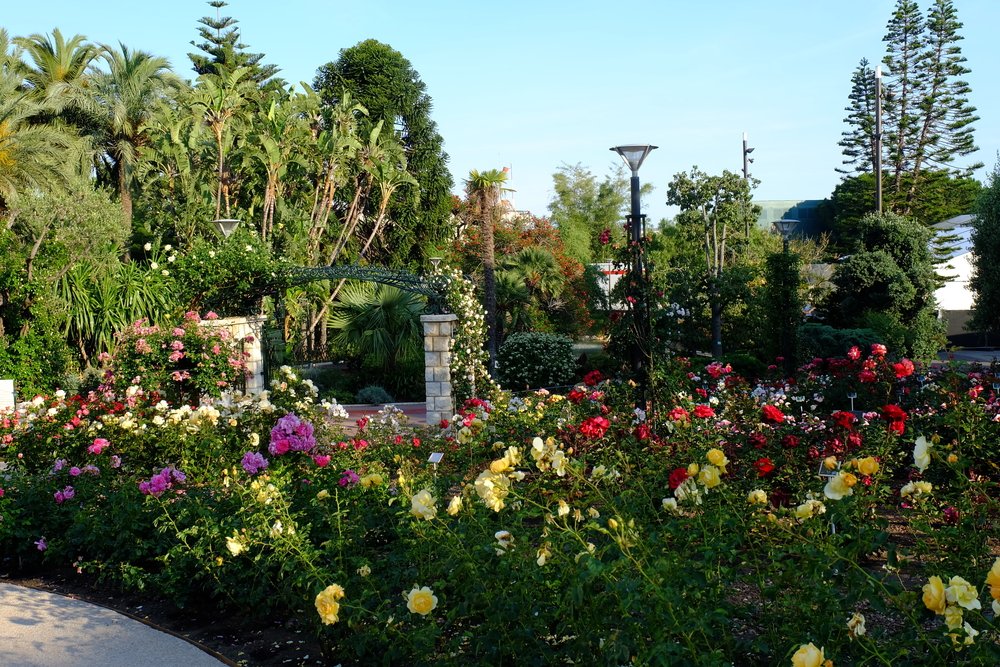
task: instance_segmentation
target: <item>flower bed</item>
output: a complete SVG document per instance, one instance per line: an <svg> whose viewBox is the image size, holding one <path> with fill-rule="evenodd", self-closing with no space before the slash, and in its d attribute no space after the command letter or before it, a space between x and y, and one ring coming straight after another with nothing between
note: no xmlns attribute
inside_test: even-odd
<svg viewBox="0 0 1000 667"><path fill-rule="evenodd" d="M998 509L999 380L987 374L952 368L921 370L878 349L805 365L793 384L748 384L724 366L678 359L657 374L657 408L650 416L632 408L633 389L592 375L564 396L547 394L468 401L454 418L432 429L413 429L391 408L361 423L354 437L344 436L340 406L316 403L314 388L287 370L270 395L175 407L136 387L117 394L39 398L1 417L0 549L32 568L71 565L123 585L156 591L180 602L212 598L222 611L252 617L294 618L315 628L330 661L368 665L374 656L389 664L601 663L739 665L997 664L1000 575Z"/></svg>

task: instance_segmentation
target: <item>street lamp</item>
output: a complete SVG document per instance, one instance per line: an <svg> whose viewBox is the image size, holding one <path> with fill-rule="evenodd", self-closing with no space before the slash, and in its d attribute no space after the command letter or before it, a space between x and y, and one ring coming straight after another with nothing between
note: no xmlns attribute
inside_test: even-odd
<svg viewBox="0 0 1000 667"><path fill-rule="evenodd" d="M216 229L224 238L228 238L236 229L239 225L241 221L236 219L217 219L212 222Z"/></svg>
<svg viewBox="0 0 1000 667"><path fill-rule="evenodd" d="M652 359L651 351L647 276L645 275L644 236L644 217L641 213L640 200L640 186L638 171L644 160L657 146L635 144L614 147L610 148L621 156L631 170L630 190L631 194L631 206L628 220L630 248L632 252L632 262L628 287L628 292L633 301L634 313L634 334L631 346L631 358L633 371L637 379L636 407L646 410L647 404L647 393Z"/></svg>
<svg viewBox="0 0 1000 667"><path fill-rule="evenodd" d="M793 272L797 275L798 267L789 250L789 241L800 221L792 219L780 219L773 223L775 227L782 236L783 244L781 271L782 308L780 330L780 345L784 362L785 377L791 377L794 373L796 364L795 359L794 339L796 334L795 329L799 315L796 296L797 280L790 282L790 276Z"/></svg>

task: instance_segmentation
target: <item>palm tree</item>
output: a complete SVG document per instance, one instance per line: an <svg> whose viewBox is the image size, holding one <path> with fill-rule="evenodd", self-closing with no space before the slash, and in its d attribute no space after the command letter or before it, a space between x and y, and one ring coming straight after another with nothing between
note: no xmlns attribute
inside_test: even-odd
<svg viewBox="0 0 1000 667"><path fill-rule="evenodd" d="M32 189L44 189L63 186L67 183L71 161L67 161L66 156L76 148L77 139L58 127L46 124L32 124L33 119L47 107L32 100L28 93L20 90L20 78L15 72L0 68L0 217L9 216L20 195ZM4 36L0 34L0 43Z"/></svg>
<svg viewBox="0 0 1000 667"><path fill-rule="evenodd" d="M219 74L205 74L199 77L194 100L194 108L213 135L216 144L217 156L216 218L220 218L223 199L225 197L226 217L230 216L230 201L225 183L225 157L228 145L232 138L227 133L232 123L240 117L246 107L252 102L258 91L250 76L250 70L245 67L239 67L231 71L225 71Z"/></svg>
<svg viewBox="0 0 1000 667"><path fill-rule="evenodd" d="M100 142L110 164L114 182L119 195L126 223L130 226L132 218L132 197L131 192L132 172L137 162L140 149L150 143L150 123L158 104L172 92L180 91L185 85L170 69L169 60L138 50L134 51L120 43L120 52L104 45L102 52L109 72L97 74L93 81L95 111L101 117Z"/></svg>
<svg viewBox="0 0 1000 667"><path fill-rule="evenodd" d="M57 112L63 112L85 104L88 96L89 79L87 70L100 52L95 45L87 43L83 35L75 35L67 41L58 29L54 29L51 36L36 33L27 37L16 38L15 42L24 49L32 64L27 67L25 74L25 83L36 101L46 103Z"/></svg>
<svg viewBox="0 0 1000 667"><path fill-rule="evenodd" d="M494 235L494 226L499 216L499 204L503 185L507 179L507 173L501 170L494 169L482 172L473 169L465 183L470 215L474 223L478 223L482 231L484 275L484 295L488 336L487 346L489 354L488 370L492 378L495 374L498 337L496 311L496 289Z"/></svg>

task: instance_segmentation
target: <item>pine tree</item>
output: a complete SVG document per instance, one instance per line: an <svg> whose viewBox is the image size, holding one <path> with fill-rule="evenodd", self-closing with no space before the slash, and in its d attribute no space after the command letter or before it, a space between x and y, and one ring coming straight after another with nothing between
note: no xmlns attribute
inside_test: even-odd
<svg viewBox="0 0 1000 667"><path fill-rule="evenodd" d="M897 0L896 8L887 25L887 33L883 39L887 46L887 53L883 60L888 72L885 94L885 104L888 165L893 177L895 192L901 192L904 173L911 171L913 167L913 142L919 127L919 105L924 96L925 80L920 68L924 52L924 23L916 0Z"/></svg>
<svg viewBox="0 0 1000 667"><path fill-rule="evenodd" d="M190 41L192 45L201 50L204 54L192 53L188 54L197 75L210 74L222 74L223 70L230 72L239 67L246 67L250 69L250 77L260 86L264 86L280 69L274 65L260 64L265 54L259 53L250 53L245 50L248 46L240 41L240 33L237 20L232 17L221 15L221 9L229 5L222 0L212 0L207 4L216 9L216 17L203 17L198 22L203 26L198 29L202 42Z"/></svg>
<svg viewBox="0 0 1000 667"><path fill-rule="evenodd" d="M863 173L872 173L875 162L875 101L876 91L874 73L866 58L862 58L851 79L852 88L849 97L849 106L845 108L849 115L843 120L849 127L842 134L842 138L839 143L845 160L841 163L851 168L836 168L839 173L851 175L859 175Z"/></svg>
<svg viewBox="0 0 1000 667"><path fill-rule="evenodd" d="M977 150L974 141L972 123L978 119L972 106L968 102L970 87L961 77L970 73L957 43L963 38L957 32L962 26L951 0L936 0L928 12L926 50L920 64L921 75L926 83L920 107L922 117L919 136L915 142L913 180L910 191L911 198L924 165L953 170L960 176L968 176L982 164L955 170L951 164L955 157L969 155Z"/></svg>

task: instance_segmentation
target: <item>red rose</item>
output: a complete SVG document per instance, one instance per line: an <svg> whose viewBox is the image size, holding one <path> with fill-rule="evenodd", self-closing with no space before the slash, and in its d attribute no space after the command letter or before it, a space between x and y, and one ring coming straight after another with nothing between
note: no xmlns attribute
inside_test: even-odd
<svg viewBox="0 0 1000 667"><path fill-rule="evenodd" d="M759 449L763 449L767 442L767 437L763 433L757 432L753 432L749 437L749 441L755 448Z"/></svg>
<svg viewBox="0 0 1000 667"><path fill-rule="evenodd" d="M584 383L588 386L595 386L604 379L603 376L599 370L594 370L584 375Z"/></svg>
<svg viewBox="0 0 1000 667"><path fill-rule="evenodd" d="M787 434L782 439L782 446L786 448L794 448L798 446L800 442L799 437L791 434Z"/></svg>
<svg viewBox="0 0 1000 667"><path fill-rule="evenodd" d="M648 440L650 436L651 431L649 425L645 423L640 423L634 430L634 435L637 439L641 441Z"/></svg>
<svg viewBox="0 0 1000 667"><path fill-rule="evenodd" d="M574 389L567 393L567 398L570 402L575 404L579 404L585 396L584 392Z"/></svg>
<svg viewBox="0 0 1000 667"><path fill-rule="evenodd" d="M833 421L836 425L849 430L853 430L853 425L857 419L852 413L844 411L839 411L832 414Z"/></svg>
<svg viewBox="0 0 1000 667"><path fill-rule="evenodd" d="M683 468L677 468L670 473L669 481L669 485L672 490L678 487L689 477L687 469L682 467Z"/></svg>
<svg viewBox="0 0 1000 667"><path fill-rule="evenodd" d="M583 420L579 428L579 432L589 438L599 438L603 436L607 430L610 424L609 420L603 417L597 416Z"/></svg>
<svg viewBox="0 0 1000 667"><path fill-rule="evenodd" d="M696 405L693 411L693 415L698 418L710 418L715 416L715 412L714 409L707 405Z"/></svg>
<svg viewBox="0 0 1000 667"><path fill-rule="evenodd" d="M689 414L687 410L682 407L678 406L672 409L669 414L669 418L673 421L684 421L689 418Z"/></svg>
<svg viewBox="0 0 1000 667"><path fill-rule="evenodd" d="M858 376L859 381L863 383L872 383L876 381L877 377L873 371L869 370L863 370Z"/></svg>
<svg viewBox="0 0 1000 667"><path fill-rule="evenodd" d="M855 361L859 359L861 355L861 352L858 346L852 346L849 350L847 354L848 358Z"/></svg>
<svg viewBox="0 0 1000 667"><path fill-rule="evenodd" d="M893 364L894 371L897 379L901 379L913 374L914 370L914 364L909 360L904 358L899 362Z"/></svg>
<svg viewBox="0 0 1000 667"><path fill-rule="evenodd" d="M762 420L766 423L780 424L784 422L785 416L779 409L774 406L767 404L762 407Z"/></svg>
<svg viewBox="0 0 1000 667"><path fill-rule="evenodd" d="M775 468L774 463L769 458L763 457L754 462L754 467L757 471L759 477L764 477L771 473Z"/></svg>
<svg viewBox="0 0 1000 667"><path fill-rule="evenodd" d="M905 421L908 417L907 413L897 405L892 404L888 404L882 407L882 417L888 421Z"/></svg>

